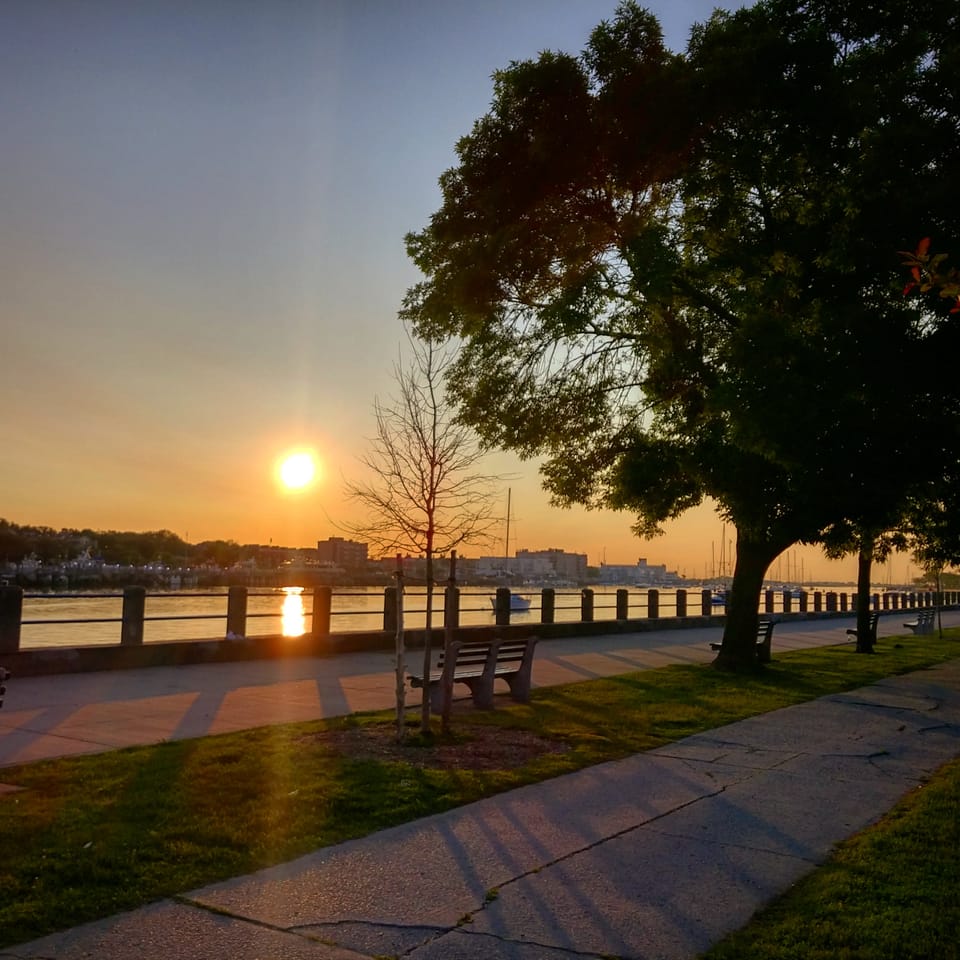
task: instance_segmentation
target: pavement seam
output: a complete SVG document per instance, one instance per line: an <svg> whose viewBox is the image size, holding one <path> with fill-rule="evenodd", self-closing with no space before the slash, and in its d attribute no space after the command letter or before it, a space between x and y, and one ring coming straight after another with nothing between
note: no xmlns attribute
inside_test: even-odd
<svg viewBox="0 0 960 960"><path fill-rule="evenodd" d="M595 954L579 952L544 944L501 937L487 932L474 933L468 929L473 920L499 898L500 891L527 878L633 832L647 827L661 819L701 801L720 795L728 788L724 785L715 790L680 804L668 811L663 812L602 838L498 883L496 887L497 896L490 896L489 891L480 904L464 913L456 923L450 926L433 928L437 933L420 944L406 950L401 956L408 956L414 951L449 934L459 931L475 936L488 936L501 942L563 951L571 956L595 956ZM341 924L367 925L379 929L431 929L430 925L418 924L377 923L360 920L325 921L322 926L335 926ZM227 916L235 916L228 911L211 908L215 912L222 913ZM181 902L193 905L193 901L180 897ZM281 929L268 924L259 924L272 929ZM322 925L315 923L302 925L315 927Z"/></svg>
<svg viewBox="0 0 960 960"><path fill-rule="evenodd" d="M308 941L342 950L345 954L355 952L343 947L336 943L320 937L301 932L298 927L286 927L271 923L251 917L220 907L194 900L186 895L176 895L169 898L171 901L183 906L213 915L244 923L276 933L283 933L299 937ZM364 955L357 953L358 959Z"/></svg>
<svg viewBox="0 0 960 960"><path fill-rule="evenodd" d="M469 932L466 928L476 916L480 915L499 898L499 894L503 889L550 868L623 837L636 831L644 829L662 819L697 803L720 795L726 791L728 785L724 785L713 791L694 798L653 816L643 821L624 828L577 849L569 851L561 856L530 869L499 883L496 888L498 896L492 897L488 895L476 908L467 912L456 925L449 928L446 933L454 932L459 929ZM492 934L484 933L506 943L528 944L546 948L547 945L498 937ZM574 956L594 956L568 950ZM550 949L565 949L553 947Z"/></svg>
<svg viewBox="0 0 960 960"><path fill-rule="evenodd" d="M469 930L465 923L460 923L442 935L460 933L473 939L488 938L500 943L547 950L553 953L566 955L573 958L580 957L596 960L598 956L595 952L586 952L556 945L532 940L519 940L502 936L486 931L477 932ZM413 952L422 948L426 944L421 944L406 951L398 956L410 956ZM618 955L602 955L609 960L622 960Z"/></svg>
<svg viewBox="0 0 960 960"><path fill-rule="evenodd" d="M710 737L695 733L690 739L696 739L698 743L710 745L725 752L710 758L697 758L681 753L669 753L669 747L657 749L656 755L681 762L693 769L700 765L708 767L713 764L722 763L735 768L751 772L744 777L748 778L757 770L774 770L797 759L808 755L804 750L787 754L783 752L780 759L764 767L751 766L741 762L737 762L737 758L743 755L747 756L760 754L769 755L780 752L773 748L757 747L747 743ZM715 776L707 769L697 771L711 778Z"/></svg>

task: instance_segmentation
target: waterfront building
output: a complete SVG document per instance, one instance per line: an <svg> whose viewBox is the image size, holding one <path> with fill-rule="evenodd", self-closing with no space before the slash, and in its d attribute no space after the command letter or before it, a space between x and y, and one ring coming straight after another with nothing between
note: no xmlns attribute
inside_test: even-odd
<svg viewBox="0 0 960 960"><path fill-rule="evenodd" d="M349 540L339 537L330 537L324 541L318 541L317 548L317 557L320 562L331 564L347 569L363 568L367 565L368 557L368 544Z"/></svg>
<svg viewBox="0 0 960 960"><path fill-rule="evenodd" d="M532 551L524 549L517 551L517 560L522 563L534 563L545 560L550 566L554 577L558 579L580 583L585 581L587 577L587 555L567 552L559 549L550 548L543 550Z"/></svg>
<svg viewBox="0 0 960 960"><path fill-rule="evenodd" d="M610 584L640 586L673 586L683 583L682 578L674 571L668 571L666 565L659 564L648 564L646 558L639 558L635 565L612 564L601 563L599 572L598 581L603 584Z"/></svg>
<svg viewBox="0 0 960 960"><path fill-rule="evenodd" d="M488 556L477 558L476 569L479 576L493 578L505 575L518 578L528 582L551 582L560 580L565 582L578 583L586 581L587 572L587 556L583 554L574 554L556 549L533 551L521 549L512 557L494 557Z"/></svg>

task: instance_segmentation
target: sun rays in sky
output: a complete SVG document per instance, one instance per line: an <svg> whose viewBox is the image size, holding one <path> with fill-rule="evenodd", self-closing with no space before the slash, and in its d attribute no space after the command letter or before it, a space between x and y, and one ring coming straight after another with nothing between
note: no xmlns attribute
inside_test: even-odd
<svg viewBox="0 0 960 960"><path fill-rule="evenodd" d="M298 449L285 452L277 460L277 476L280 484L283 489L290 492L305 491L314 485L320 479L319 463L316 453L308 449Z"/></svg>

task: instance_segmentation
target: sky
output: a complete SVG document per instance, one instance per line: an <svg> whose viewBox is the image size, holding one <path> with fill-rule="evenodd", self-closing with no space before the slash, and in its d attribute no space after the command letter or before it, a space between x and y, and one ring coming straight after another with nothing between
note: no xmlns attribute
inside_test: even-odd
<svg viewBox="0 0 960 960"><path fill-rule="evenodd" d="M14 523L101 530L172 530L192 543L213 538L304 547L338 534L353 516L341 496L374 432L373 400L389 397L404 332L396 314L406 289L421 278L404 253L404 234L423 227L440 204L438 176L455 163L454 144L490 106L493 71L548 49L580 52L592 28L615 13L616 0L5 0L0 6L0 333L3 351L0 516ZM589 563L662 563L691 577L713 574L733 535L709 507L692 511L652 542L631 535L629 515L550 507L534 465L497 453L488 464L512 491L511 550L557 548L587 554ZM648 4L661 20L668 46L683 50L692 24L708 18L714 3L697 0L657 0ZM277 481L278 457L299 447L315 451L320 465L314 483L292 492ZM853 577L855 563L828 563L816 548L795 548L789 562L810 581ZM893 564L888 577L897 583L908 575L905 560Z"/></svg>

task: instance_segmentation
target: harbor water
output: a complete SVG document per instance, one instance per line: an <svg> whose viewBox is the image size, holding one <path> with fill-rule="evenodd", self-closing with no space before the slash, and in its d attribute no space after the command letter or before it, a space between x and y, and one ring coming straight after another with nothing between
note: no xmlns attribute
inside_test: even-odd
<svg viewBox="0 0 960 960"><path fill-rule="evenodd" d="M69 594L27 594L23 601L21 649L119 644L122 597L117 592ZM149 593L146 598L144 642L224 638L226 629L227 593L225 589ZM311 629L313 590L296 587L251 590L248 594L247 636L299 636ZM332 597L331 632L338 633L383 629L384 592L382 587L335 588ZM460 624L465 626L494 624L493 587L460 587ZM556 590L555 622L575 622L581 620L581 590L575 588ZM410 629L422 628L425 619L426 593L422 588L407 590L404 599L404 623ZM591 586L594 596L594 620L615 620L617 586ZM511 613L512 622L540 622L541 592L536 586L514 590L531 601L529 610ZM648 590L633 588L628 591L628 617L641 618L648 616ZM676 589L659 589L659 616L676 616ZM435 591L433 625L439 629L443 624L443 589ZM700 586L687 588L689 613L700 614ZM830 589L850 594L851 588L811 587L809 591ZM777 610L782 609L782 596L776 593ZM715 604L712 611L723 613L723 604Z"/></svg>
<svg viewBox="0 0 960 960"><path fill-rule="evenodd" d="M119 644L122 597L114 592L24 596L20 649ZM147 593L145 612L144 642L223 638L226 630L227 591L187 591ZM248 593L247 636L279 635L297 637L311 629L313 591L295 586L268 590L252 589ZM331 631L336 633L382 629L385 591L380 587L335 588L332 598ZM460 587L460 623L464 625L493 624L493 589ZM404 593L404 623L410 629L424 626L427 595L422 588ZM557 592L556 621L580 620L580 591ZM533 588L514 591L531 599L530 610L512 615L516 623L540 618L540 590ZM433 626L443 627L443 590L434 592ZM595 603L597 618L614 616L615 588L609 597L610 611L604 613L599 589ZM636 592L631 602L639 612L641 602L645 606L645 593Z"/></svg>

